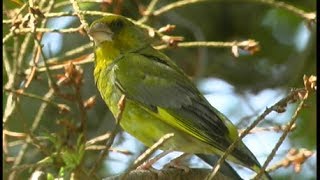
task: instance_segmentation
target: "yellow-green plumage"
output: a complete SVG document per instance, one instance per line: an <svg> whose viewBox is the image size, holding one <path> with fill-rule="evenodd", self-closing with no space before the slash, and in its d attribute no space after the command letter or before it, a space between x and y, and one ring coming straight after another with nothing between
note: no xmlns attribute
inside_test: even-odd
<svg viewBox="0 0 320 180"><path fill-rule="evenodd" d="M174 137L164 144L163 150L175 150L190 153L213 154L222 154L238 136L237 129L228 119L217 110L211 106L187 77L169 58L159 51L152 48L151 43L151 39L144 31L122 16L110 15L94 22L91 27L89 32L95 41L96 45L95 54L95 66L94 75L96 83L102 97L114 115L118 114L119 110L117 105L122 95L126 95L126 103L120 123L123 129L138 139L149 147L167 133L174 133ZM227 158L232 161L252 169L258 172L260 166L257 160L247 147L241 142Z"/></svg>

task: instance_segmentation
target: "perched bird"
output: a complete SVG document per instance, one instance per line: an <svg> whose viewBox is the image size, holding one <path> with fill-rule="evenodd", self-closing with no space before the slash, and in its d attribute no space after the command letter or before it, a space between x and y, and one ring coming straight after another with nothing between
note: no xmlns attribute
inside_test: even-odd
<svg viewBox="0 0 320 180"><path fill-rule="evenodd" d="M168 133L174 133L174 137L168 140L162 147L163 150L172 150L196 154L213 154L222 155L224 152L238 136L237 128L233 125L231 121L216 109L212 107L187 76L180 68L163 53L153 48L151 44L153 40L146 31L123 16L117 15L109 15L93 22L90 27L89 32L95 43L95 63L94 76L97 87L103 99L115 117L119 112L118 104L121 97L125 96L126 100L125 107L122 113L120 124L125 131L129 133L148 146L152 145L163 136ZM258 172L261 166L255 157L247 147L241 141L226 159ZM264 179L271 179L267 173L264 173Z"/></svg>

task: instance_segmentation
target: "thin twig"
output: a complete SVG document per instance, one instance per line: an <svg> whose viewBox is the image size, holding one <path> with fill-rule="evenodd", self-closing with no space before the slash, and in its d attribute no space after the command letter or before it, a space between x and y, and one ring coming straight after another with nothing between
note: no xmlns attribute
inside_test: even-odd
<svg viewBox="0 0 320 180"><path fill-rule="evenodd" d="M316 19L316 14L314 13L308 13L303 10L298 8L294 6L281 1L269 0L250 0L252 1L256 1L256 2L269 5L273 7L284 9L303 18L308 21L315 21Z"/></svg>
<svg viewBox="0 0 320 180"><path fill-rule="evenodd" d="M28 93L16 90L4 88L3 90L7 92L14 93L17 95L21 95L27 97L39 100L47 103L59 109L59 112L63 107L63 109L70 110L70 106L69 108L68 106L64 104L60 104L52 101L53 100L42 98L44 97L39 96L35 94Z"/></svg>
<svg viewBox="0 0 320 180"><path fill-rule="evenodd" d="M55 89L56 89L56 85L54 80L51 74L51 72L47 63L47 60L44 53L42 49L42 46L36 36L36 34L34 34L34 39L36 43L38 46L40 52L42 56L43 61L45 66L46 72L48 79L49 87L51 87Z"/></svg>
<svg viewBox="0 0 320 180"><path fill-rule="evenodd" d="M5 44L9 39L13 37L14 33L11 31L9 33L4 36L3 40L3 44Z"/></svg>
<svg viewBox="0 0 320 180"><path fill-rule="evenodd" d="M196 3L208 1L209 0L181 0L183 1L178 1L173 3L167 4L169 5L164 6L159 9L155 11L154 11L152 15L154 16L158 16L162 14L171 10L179 8L186 5L190 5L194 3Z"/></svg>
<svg viewBox="0 0 320 180"><path fill-rule="evenodd" d="M83 134L84 139L83 139L85 143L87 136L87 120L88 122L87 112L84 106L84 105L81 93L81 85L79 84L75 84L75 95L78 106L80 113L80 130Z"/></svg>
<svg viewBox="0 0 320 180"><path fill-rule="evenodd" d="M243 48L247 47L247 43L243 43L246 42L251 41L251 43L259 44L257 43L259 42L252 40L246 40L244 41L234 41L228 42L210 41L202 41L184 42L180 42L175 45L178 47L190 48L197 47L209 47L222 48L229 47L238 46L242 48ZM170 47L167 45L161 45L154 47L159 50L164 49Z"/></svg>
<svg viewBox="0 0 320 180"><path fill-rule="evenodd" d="M27 3L23 4L22 6L18 11L14 18L10 19L11 22L10 23L16 22L15 21L17 18L27 6ZM14 36L14 31L13 33L14 28L9 30L11 31L6 35L5 36L3 39L3 44L5 44L10 38Z"/></svg>
<svg viewBox="0 0 320 180"><path fill-rule="evenodd" d="M89 26L84 17L82 14L82 13L78 4L77 0L70 0L71 3L75 11L75 12L77 15L81 23L86 31L88 32L88 30Z"/></svg>
<svg viewBox="0 0 320 180"><path fill-rule="evenodd" d="M140 23L144 23L148 21L150 16L151 14L152 16L152 13L155 7L159 0L152 0L149 4L146 10L143 14L143 17L139 20L137 21Z"/></svg>
<svg viewBox="0 0 320 180"><path fill-rule="evenodd" d="M234 46L239 46L237 47L242 48L253 47L249 45L251 44L251 43L256 45L259 43L253 40L245 40L247 41L242 41L222 42L209 42L211 41L205 42L201 41L189 42L185 42L177 43L178 48L179 47L189 48L196 47L213 47L217 48L222 47L222 48L226 47L231 48ZM52 63L65 58L70 57L79 53L81 53L86 50L92 48L92 44L88 43L78 48L71 50L67 52L62 56L58 57L55 57L47 60L48 63ZM73 64L77 65L90 63L93 62L93 54L90 54L87 58L80 61L76 62L73 61ZM60 64L48 66L50 70L56 70L63 69L66 64L70 62L68 61ZM156 46L155 48L160 50L163 49L171 47L167 45L159 45L161 46ZM36 72L42 72L46 71L46 67L38 67ZM29 73L31 69L27 69L24 73ZM248 43L243 43L245 42L250 42Z"/></svg>
<svg viewBox="0 0 320 180"><path fill-rule="evenodd" d="M91 146L87 146L86 145L85 150L91 150L98 151L105 150L106 148L106 146L104 145L89 145ZM114 152L119 153L126 155L133 155L133 153L127 150L123 150L110 147L109 150L110 152Z"/></svg>
<svg viewBox="0 0 320 180"><path fill-rule="evenodd" d="M84 27L80 26L75 28L59 29L42 28L37 28L35 32L40 33L79 33L83 28ZM19 28L14 31L15 34L22 34L29 33L33 30L30 28Z"/></svg>
<svg viewBox="0 0 320 180"><path fill-rule="evenodd" d="M315 21L316 17L316 14L314 13L308 13L292 5L288 4L284 2L271 0L250 0L250 1L264 4L269 5L273 7L284 9L294 14L303 18L308 21ZM180 1L174 2L162 7L159 9L154 11L152 15L154 16L158 16L163 14L167 12L184 6L207 1L209 2L211 0L184 0Z"/></svg>
<svg viewBox="0 0 320 180"><path fill-rule="evenodd" d="M3 65L7 75L9 77L12 71L12 69L10 65L9 60L6 49L6 46L5 45L1 46L3 47L3 51L2 49L3 55Z"/></svg>
<svg viewBox="0 0 320 180"><path fill-rule="evenodd" d="M104 0L80 0L78 1L79 5L81 3L100 3L98 4L103 3L108 3ZM60 2L56 3L54 7L55 9L58 8L65 6L72 5L70 2L71 1L62 1L64 2Z"/></svg>
<svg viewBox="0 0 320 180"><path fill-rule="evenodd" d="M49 69L50 71L55 70L63 69L65 66L71 62L75 65L80 65L89 63L93 62L93 54L89 54L87 57L80 61L69 61L71 60L64 62L60 63L62 64L53 65L49 66ZM44 72L46 71L46 67L40 67L35 71L40 72ZM30 72L28 70L30 69L27 69L26 72Z"/></svg>
<svg viewBox="0 0 320 180"><path fill-rule="evenodd" d="M39 125L46 108L47 108L48 104L47 102L43 102L40 106L39 110L36 115L32 125L30 129L30 133L33 133ZM28 136L26 139L26 143L22 145L18 154L13 164L12 169L14 169L18 167L22 160L30 142L31 142L31 138ZM54 91L55 90L51 89L45 94L44 98L49 99L51 99L54 93ZM12 171L8 179L11 180L15 179L16 173L17 173L16 171Z"/></svg>
<svg viewBox="0 0 320 180"><path fill-rule="evenodd" d="M65 59L73 56L84 52L89 49L92 48L92 43L88 43L79 47L66 52L63 55L51 58L47 60L47 62L48 64L55 63L63 59ZM80 61L76 61L72 60L73 65L77 65L89 63L93 61L93 54L90 54L85 58ZM49 68L51 70L63 69L65 66L66 65L70 63L70 61L66 61L64 62L60 62L60 64L50 65ZM37 67L36 70L38 72L42 72L46 71L46 68L44 67ZM25 70L25 73L29 75L33 68L33 66L30 70L30 68Z"/></svg>
<svg viewBox="0 0 320 180"><path fill-rule="evenodd" d="M24 133L10 131L6 129L3 130L3 134L5 134L5 135L17 138L21 138L23 139L28 136L26 135L28 134Z"/></svg>
<svg viewBox="0 0 320 180"><path fill-rule="evenodd" d="M83 45L82 45L78 47L64 53L63 55L54 57L47 60L47 61L49 64L52 63L56 63L60 60L66 59L71 57L75 55L83 53L90 49L92 49L92 43L88 43ZM76 63L76 61L73 61L73 63ZM89 56L92 54L87 55Z"/></svg>
<svg viewBox="0 0 320 180"><path fill-rule="evenodd" d="M266 109L247 129L242 132L239 136L228 148L220 158L217 162L213 168L212 172L206 178L210 180L213 179L220 168L221 164L233 150L242 139L255 127L263 120L264 120L267 115L273 111L277 111L279 108L280 107L285 107L289 101L292 101L300 91L305 91L305 89L298 89L290 92L289 95L279 101L269 108L266 108Z"/></svg>
<svg viewBox="0 0 320 180"><path fill-rule="evenodd" d="M287 125L281 125L283 126L277 125L276 126L264 127L257 127L253 128L250 132L250 134L256 133L264 131L268 131L281 132L285 131L287 127ZM293 125L290 130L291 133L296 127L296 124L293 124ZM237 131L240 132L238 133L242 133L245 129L242 129Z"/></svg>
<svg viewBox="0 0 320 180"><path fill-rule="evenodd" d="M101 141L105 141L105 140L109 139L110 135L110 133L108 132L104 134L96 137L90 140L89 139L86 143L86 146L89 146Z"/></svg>
<svg viewBox="0 0 320 180"><path fill-rule="evenodd" d="M126 96L124 95L122 95L118 103L118 107L119 111L116 117L116 124L110 135L110 136L106 144L106 148L101 152L99 157L92 168L91 169L89 173L89 175L92 175L100 165L103 159L108 155L109 149L113 143L114 140L120 128L119 129L121 118L122 120L122 115L125 108L126 100Z"/></svg>
<svg viewBox="0 0 320 180"><path fill-rule="evenodd" d="M41 46L36 46L33 46L33 53L31 53L35 55L33 57L30 61L31 64L32 62L32 69L30 73L28 73L28 75L26 79L26 81L23 88L21 89L23 90L27 88L28 88L36 73L36 68L38 61L39 63L40 55L44 54L42 52ZM49 19L45 19L41 21L40 27L36 27L36 20L34 20L34 23L31 29L30 30L33 34L35 38L38 42L41 42L43 35L43 33L36 33L38 28L43 28L45 27L48 20ZM49 13L52 9L55 2L55 0L50 0L47 7L47 10ZM31 13L31 17L35 18L36 15L33 13ZM45 1L44 0L40 2L41 5L39 6L43 6L43 5ZM41 43L37 43L35 44L39 44Z"/></svg>
<svg viewBox="0 0 320 180"><path fill-rule="evenodd" d="M39 110L36 115L30 129L30 134L31 134L36 130L39 125L46 108L47 108L48 104L47 102L43 102L40 106ZM13 164L12 168L14 168L18 166L22 161L22 160L30 142L31 142L31 138L32 137L28 136L25 144L23 144ZM19 56L20 57L22 61L28 43L31 38L31 34L28 34L23 43L21 47L24 47L22 51ZM51 99L54 93L54 89L49 89L49 91L44 95L44 99ZM11 180L15 179L17 172L18 171L12 171L10 174L8 179ZM61 85L62 82L58 81L57 85ZM41 1L41 3L43 2L45 1Z"/></svg>
<svg viewBox="0 0 320 180"><path fill-rule="evenodd" d="M303 98L296 109L296 110L291 118L288 125L287 124L286 128L281 136L270 154L268 155L267 159L264 163L259 172L254 178L255 180L260 179L260 178L263 174L267 166L271 161L275 155L277 151L282 144L285 139L290 131L291 127L292 128L296 121L300 111L302 110L305 101L308 97L308 92L307 90Z"/></svg>

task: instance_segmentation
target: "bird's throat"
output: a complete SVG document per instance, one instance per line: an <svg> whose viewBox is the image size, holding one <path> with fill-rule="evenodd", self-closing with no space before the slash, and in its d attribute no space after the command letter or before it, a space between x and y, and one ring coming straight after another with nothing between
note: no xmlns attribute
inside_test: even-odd
<svg viewBox="0 0 320 180"><path fill-rule="evenodd" d="M95 50L95 67L94 72L95 78L98 78L102 69L107 69L112 62L119 57L121 53L120 53L119 49L115 48L111 42L107 42L99 45Z"/></svg>

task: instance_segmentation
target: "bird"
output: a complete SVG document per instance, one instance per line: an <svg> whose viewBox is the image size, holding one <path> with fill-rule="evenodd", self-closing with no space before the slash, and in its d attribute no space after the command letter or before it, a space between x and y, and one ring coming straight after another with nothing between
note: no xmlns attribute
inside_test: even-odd
<svg viewBox="0 0 320 180"><path fill-rule="evenodd" d="M216 155L221 156L226 150L239 136L237 128L229 119L210 104L184 72L166 55L152 46L154 38L149 35L147 30L143 28L130 19L120 15L110 14L94 21L89 28L88 33L92 38L94 42L94 79L101 96L112 113L116 117L121 112L120 126L127 132L147 146L151 146L166 134L172 133L175 135L160 147L165 151L179 151L193 154ZM248 168L256 172L260 172L261 166L255 156L246 146L241 140L240 142L228 156L227 160ZM118 107L122 98L125 98L125 105L124 110ZM263 179L272 179L268 173L264 172Z"/></svg>

